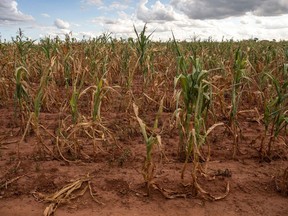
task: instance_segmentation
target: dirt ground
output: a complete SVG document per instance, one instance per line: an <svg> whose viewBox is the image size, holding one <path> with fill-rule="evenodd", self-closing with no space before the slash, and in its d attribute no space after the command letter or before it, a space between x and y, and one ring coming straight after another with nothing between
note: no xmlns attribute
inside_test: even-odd
<svg viewBox="0 0 288 216"><path fill-rule="evenodd" d="M0 184L0 216L18 216L22 215L37 216L42 215L49 203L43 202L40 196L52 194L66 185L78 179L85 178L89 175L89 182L94 194L95 202L87 190L85 194L66 203L58 205L55 215L61 216L76 215L80 216L101 215L201 215L209 216L226 215L234 216L247 215L258 215L281 216L288 215L287 197L283 195L275 183L284 169L288 167L287 154L287 140L283 139L277 140L274 151L274 156L271 161L259 161L257 149L259 145L262 128L256 121L251 121L244 117L241 121L243 136L240 141L240 148L243 154L237 156L236 160L232 158L232 136L222 127L217 128L209 139L211 146L211 158L209 162L203 163L207 168L208 178L199 177L199 182L204 189L215 196L219 196L225 193L226 186L229 182L229 193L224 199L217 201L210 201L194 195L189 190L191 164L188 165L184 180L181 180L180 175L183 164L178 158L176 153L179 139L176 128L161 133L163 147L167 158L159 156L157 148L154 152L156 168L154 183L164 190L184 195L171 199L165 198L159 190L151 189L150 197L145 196L146 190L141 172L145 154L145 146L136 121L128 114L124 112L112 112L107 109L102 112L103 121L114 135L117 145L103 144L92 154L91 145L87 140L87 145L82 146L82 157L75 159L69 163L56 157L49 155L40 158L35 152L39 143L34 133L29 135L20 145L21 134L18 127L13 124L13 109L2 105L0 112ZM54 132L60 115L42 112L39 120L49 132ZM40 133L47 146L53 148L55 140L44 130ZM169 125L171 113L168 111L163 113L162 125ZM154 118L149 112L145 118L147 122ZM18 143L20 152L20 159L17 153Z"/></svg>

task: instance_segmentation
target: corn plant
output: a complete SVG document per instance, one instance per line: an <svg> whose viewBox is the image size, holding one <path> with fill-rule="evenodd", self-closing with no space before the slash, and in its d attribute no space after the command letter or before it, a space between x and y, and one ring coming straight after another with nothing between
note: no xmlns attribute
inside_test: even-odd
<svg viewBox="0 0 288 216"><path fill-rule="evenodd" d="M64 75L65 85L67 89L71 84L72 82L72 63L74 60L72 56L72 54L70 50L65 54L64 61Z"/></svg>
<svg viewBox="0 0 288 216"><path fill-rule="evenodd" d="M104 79L105 73L98 81L98 78L95 86L95 90L93 91L92 110L91 109L92 116L92 120L95 121L98 119L101 119L100 115L100 111L102 100L110 90L114 91L114 93L118 93L115 91L115 87L118 87L116 86L112 87L108 86L106 79Z"/></svg>
<svg viewBox="0 0 288 216"><path fill-rule="evenodd" d="M235 57L233 71L232 88L231 97L232 95L231 102L231 108L229 122L229 126L234 138L233 143L234 148L233 149L233 156L231 157L235 158L236 154L240 152L239 147L239 136L241 136L241 129L237 117L239 105L241 97L245 84L244 80L248 80L249 78L245 75L246 71L246 61L244 53L242 52L240 48L238 48L235 54Z"/></svg>
<svg viewBox="0 0 288 216"><path fill-rule="evenodd" d="M269 158L271 155L271 149L275 139L279 136L280 132L287 128L288 122L288 71L287 73L288 65L284 63L283 74L283 81L278 80L277 78L270 73L266 73L263 75L269 79L272 83L272 85L275 89L274 94L271 94L269 99L263 100L265 101L264 106L264 115L263 120L265 128L263 138L262 136L261 144L259 152L260 152L260 157L263 159ZM267 149L265 149L265 140L268 134L270 128L270 136L268 142Z"/></svg>
<svg viewBox="0 0 288 216"><path fill-rule="evenodd" d="M52 58L51 63L51 64L48 69L45 70L41 77L38 89L37 90L34 100L34 110L33 112L29 112L29 118L27 121L25 130L19 143L22 143L30 128L34 131L38 140L37 145L38 143L38 152L42 158L44 152L51 153L53 154L51 150L45 145L41 135L40 132L39 116L40 114L42 103L47 92L47 88L51 70L52 66L53 68L55 58ZM18 146L18 156L19 154L19 144Z"/></svg>
<svg viewBox="0 0 288 216"><path fill-rule="evenodd" d="M209 72L202 69L199 59L194 60L191 56L193 64L193 73L181 74L175 79L175 84L180 83L181 89L177 97L177 103L178 105L181 96L184 102L184 106L182 109L177 106L176 112L176 116L180 131L180 150L185 153L185 159L181 174L181 179L183 179L188 161L192 158L192 170L191 174L192 180L192 185L196 192L206 196L207 198L215 200L224 198L227 194L229 189L229 185L227 185L227 190L225 195L217 198L205 191L198 183L197 176L198 171L203 172L203 169L199 165L200 159L205 160L200 152L201 148L207 143L207 136L217 127L223 125L223 123L216 123L207 129L206 124L207 113L212 99L211 89L210 83L204 78L207 78ZM209 158L208 154L207 161Z"/></svg>
<svg viewBox="0 0 288 216"><path fill-rule="evenodd" d="M146 24L145 24L141 32L139 34L136 28L134 25L134 31L137 37L136 46L141 71L144 75L145 82L146 84L146 78L148 71L148 66L146 65L147 57L147 53L151 43L150 38L154 32L150 33L147 37L146 32L147 27Z"/></svg>
<svg viewBox="0 0 288 216"><path fill-rule="evenodd" d="M19 28L18 35L17 34L16 39L12 38L13 43L16 45L19 54L20 60L20 64L27 67L26 63L27 55L31 49L35 40L33 41L26 38L21 28ZM16 59L17 54L15 52L15 57ZM17 61L15 60L15 66Z"/></svg>
<svg viewBox="0 0 288 216"><path fill-rule="evenodd" d="M129 64L131 60L131 56L129 43L126 43L124 48L123 49L121 57L121 75L122 73L125 80L127 82L125 83L128 88L131 87L132 83L132 77L130 76L131 72L131 70L129 66Z"/></svg>
<svg viewBox="0 0 288 216"><path fill-rule="evenodd" d="M19 115L21 120L20 130L25 133L25 125L27 118L29 114L29 97L27 89L27 84L25 80L25 79L29 74L26 68L22 66L21 66L16 69L14 76L16 84L16 87L14 95L15 100L16 104L14 114L15 112L16 119ZM20 156L19 147L19 142L18 145L18 157ZM16 110L18 106L19 110Z"/></svg>
<svg viewBox="0 0 288 216"><path fill-rule="evenodd" d="M15 78L16 85L15 94L15 98L17 101L20 111L23 111L24 107L28 105L28 100L29 98L27 90L27 84L25 80L29 73L25 67L23 66L21 66L16 69L14 78Z"/></svg>
<svg viewBox="0 0 288 216"><path fill-rule="evenodd" d="M76 78L73 83L72 90L72 94L70 100L70 105L72 117L72 121L75 125L77 121L79 116L78 107L78 103L81 89L84 83L85 77L85 73L83 73L80 81L79 86L78 83L80 74L78 73L77 72Z"/></svg>
<svg viewBox="0 0 288 216"><path fill-rule="evenodd" d="M50 60L52 56L51 57L53 49L54 45L53 47L54 44L50 38L46 38L44 39L43 39L39 42L41 42L40 46L42 47L40 47L44 54L47 59Z"/></svg>
<svg viewBox="0 0 288 216"><path fill-rule="evenodd" d="M153 183L154 174L155 170L155 164L154 164L152 155L153 151L153 147L156 143L161 146L161 136L156 132L158 128L158 121L162 113L163 109L163 98L160 103L159 109L155 119L153 128L151 131L150 135L148 135L147 126L139 116L138 106L137 105L133 103L134 114L135 114L137 120L140 127L141 132L143 136L146 147L146 155L143 168L142 171L143 176L147 189L148 195L150 195L150 187Z"/></svg>
<svg viewBox="0 0 288 216"><path fill-rule="evenodd" d="M93 94L93 101L92 108L93 106L92 113L92 118L94 122L97 118L100 118L100 112L101 102L103 95L103 91L102 89L104 80L101 78L98 82L96 86L95 90ZM105 96L105 93L104 94Z"/></svg>
<svg viewBox="0 0 288 216"><path fill-rule="evenodd" d="M109 129L104 126L100 121L91 121L91 119L84 116L82 116L81 120L74 124L67 126L65 120L60 122L59 129L56 135L56 147L58 151L60 158L67 162L71 162L71 160L79 159L79 158L83 157L87 160L90 156L81 151L87 144L87 140L91 141L93 145L93 152L95 155L98 147L102 152L104 151L98 142L102 142L106 144L106 146L108 142L111 146L110 140L111 142L113 139L113 144L118 147L115 139ZM80 135L82 139L78 139ZM69 155L65 156L65 154L66 153Z"/></svg>
<svg viewBox="0 0 288 216"><path fill-rule="evenodd" d="M140 60L139 61L141 66L143 66L144 62L145 62L147 50L149 46L150 42L150 37L152 36L153 32L151 33L147 36L145 35L147 27L146 24L145 24L141 32L139 34L135 26L134 27L134 31L137 37L136 47L138 55Z"/></svg>
<svg viewBox="0 0 288 216"><path fill-rule="evenodd" d="M15 118L20 117L21 122L20 123L20 131L24 133L25 129L26 122L29 116L30 108L30 97L28 93L28 88L27 90L28 85L26 81L29 74L28 70L23 66L21 66L16 69L14 76L16 87L14 95L15 102L16 104L14 112ZM18 148L18 157L19 155L19 146Z"/></svg>
<svg viewBox="0 0 288 216"><path fill-rule="evenodd" d="M79 115L78 110L78 103L79 95L79 91L76 86L76 83L73 84L72 95L70 101L70 106L72 114L72 120L74 124L77 122L78 116Z"/></svg>
<svg viewBox="0 0 288 216"><path fill-rule="evenodd" d="M52 66L53 68L54 62L53 60L51 63L51 66L45 70L41 77L40 82L36 95L34 102L34 110L37 120L39 117L39 116L43 99L44 95L45 97L46 88L47 88L50 75L51 70Z"/></svg>
<svg viewBox="0 0 288 216"><path fill-rule="evenodd" d="M202 69L202 65L199 58L197 58L190 56L187 61L182 54L173 34L174 39L174 43L177 54L177 66L179 75L175 78L174 85L176 89L177 84L180 83L181 90L177 94L176 115L178 120L180 136L179 151L178 149L180 158L185 158L185 162L190 157L193 145L192 146L193 141L191 131L191 124L194 116L196 132L198 135L201 130L205 128L203 118L209 107L211 100L211 91L209 83L206 80L208 75L207 71ZM184 104L184 109L179 108L180 96L182 97ZM189 74L190 63L192 67L192 70Z"/></svg>
<svg viewBox="0 0 288 216"><path fill-rule="evenodd" d="M211 100L211 91L209 83L205 80L208 75L207 71L203 70L199 59L194 60L191 56L190 58L193 65L193 69L192 73L184 73L179 75L175 80L175 86L180 83L181 90L177 96L177 101L176 114L180 128L180 140L179 153L181 158L185 154L185 163L187 163L191 155L192 151L196 151L194 153L199 153L198 149L200 146L193 150L194 146L194 140L192 132L192 128L197 136L197 143L204 143L203 141L199 141L203 138L199 135L206 130L205 121L205 117L209 108ZM179 107L180 97L181 96L184 102L184 106L182 109ZM183 177L183 171L182 174Z"/></svg>
<svg viewBox="0 0 288 216"><path fill-rule="evenodd" d="M196 191L196 193L200 193L210 199L216 200L216 198L204 190L199 184L197 178L197 172L204 172L199 165L200 159L205 160L201 154L200 151L203 146L207 141L207 137L212 130L217 127L223 125L223 123L217 123L213 125L208 129L206 127L207 114L212 100L211 84L207 81L208 77L209 71L203 70L200 59L190 56L188 62L182 55L174 37L174 42L176 46L176 50L178 55L178 70L182 73L175 78L175 88L179 83L180 87L180 90L177 94L177 104L175 113L180 135L179 154L181 159L185 154L185 159L181 174L181 179L183 179L188 161L192 159L192 170L191 174L192 180L192 186ZM182 99L184 103L183 108L179 107L180 99ZM217 198L222 199L227 195L229 189L228 188L224 196ZM193 70L189 73L190 67Z"/></svg>
<svg viewBox="0 0 288 216"><path fill-rule="evenodd" d="M101 120L100 111L101 106L102 102L103 99L110 90L114 91L114 93L119 93L114 89L118 87L119 86L109 86L106 79L105 78L107 72L106 72L101 76L100 80L99 78L96 78L96 84L92 86L88 87L82 91L79 95L78 99L83 95L87 93L90 89L93 89L92 95L91 108L91 116L94 123L97 120Z"/></svg>

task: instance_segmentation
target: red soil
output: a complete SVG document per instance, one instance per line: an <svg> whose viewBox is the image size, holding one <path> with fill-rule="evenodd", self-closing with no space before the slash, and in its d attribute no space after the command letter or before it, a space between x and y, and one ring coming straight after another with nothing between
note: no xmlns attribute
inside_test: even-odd
<svg viewBox="0 0 288 216"><path fill-rule="evenodd" d="M257 122L251 121L246 118L241 119L243 134L240 144L241 151L245 154L237 156L237 160L232 160L232 138L224 128L218 127L209 138L211 145L211 158L207 165L207 173L214 179L199 178L199 183L213 195L222 195L225 191L226 185L229 181L230 189L228 196L222 200L216 201L209 201L199 197L194 197L184 185L190 182L191 163L188 165L184 181L180 180L180 174L183 163L177 159L178 134L176 128L169 128L171 113L164 113L161 124L168 129L161 134L163 145L167 159L160 162L157 148L155 148L155 155L156 172L154 182L164 189L187 194L186 198L167 199L157 190L151 189L151 197L144 196L146 190L141 172L145 154L145 147L137 123L130 114L123 112L112 112L107 109L102 112L103 122L111 131L117 142L118 147L109 143L101 143L101 148L94 155L90 143L82 147L83 156L70 164L49 155L41 158L35 152L38 141L33 133L28 135L25 141L20 144L20 161L17 155L17 145L21 137L18 132L19 128L13 125L13 108L2 107L0 111L0 184L0 216L18 216L22 215L37 216L42 215L44 210L49 205L37 199L39 193L46 194L52 194L70 182L82 178L89 173L91 177L90 181L96 197L103 205L93 201L88 191L83 195L65 204L60 204L57 209L55 215L63 216L70 215L86 216L95 215L207 215L215 216L220 215L256 215L283 216L288 214L287 198L277 191L275 181L280 173L288 166L287 155L287 140L278 139L273 152L274 157L271 162L259 161L257 149L259 145L262 128ZM59 114L42 113L39 121L51 132L55 131L58 124ZM43 130L41 133L47 146L52 148L55 140ZM147 123L151 123L154 117L151 111L145 116L141 115ZM223 175L225 169L230 175Z"/></svg>

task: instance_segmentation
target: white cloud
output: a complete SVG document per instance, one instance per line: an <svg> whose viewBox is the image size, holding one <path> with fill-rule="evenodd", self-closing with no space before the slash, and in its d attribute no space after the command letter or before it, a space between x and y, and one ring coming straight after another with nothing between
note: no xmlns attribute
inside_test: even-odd
<svg viewBox="0 0 288 216"><path fill-rule="evenodd" d="M83 32L79 32L79 35L86 38L87 39L97 37L95 36L99 35L99 33L90 31L85 32L87 31Z"/></svg>
<svg viewBox="0 0 288 216"><path fill-rule="evenodd" d="M111 4L103 6L100 6L98 9L109 11L117 10L118 11L123 11L129 8L129 5L124 3L125 2L119 2L115 1L111 3Z"/></svg>
<svg viewBox="0 0 288 216"><path fill-rule="evenodd" d="M16 1L10 0L1 0L0 3L0 24L8 24L22 22L31 21L35 19L30 15L25 14L18 10L18 4Z"/></svg>
<svg viewBox="0 0 288 216"><path fill-rule="evenodd" d="M164 21L162 22L168 21L172 21L177 19L177 15L172 6L163 4L159 1L157 0L154 5L151 6L151 9L146 6L146 5L148 2L148 0L141 0L137 12L137 18L145 22L160 21Z"/></svg>
<svg viewBox="0 0 288 216"><path fill-rule="evenodd" d="M209 37L215 40L221 41L223 38L229 40L233 38L234 40L249 39L256 37L260 39L266 39L270 40L275 39L280 40L284 36L288 37L288 27L284 24L288 22L288 15L268 17L259 17L250 12L242 16L234 17L230 17L222 19L217 19L201 20L189 19L186 15L177 14L177 19L165 22L155 19L150 21L147 25L147 34L148 34L155 30L152 36L152 40L166 40L172 37L171 30L177 39L184 40L188 40L195 37L199 39L208 39ZM132 15L121 12L116 19L101 17L96 18L93 20L93 24L102 26L103 31L114 33L118 37L135 37L135 34L133 30L133 25L136 25L137 30L142 31L145 21L138 18L138 15L132 14Z"/></svg>
<svg viewBox="0 0 288 216"><path fill-rule="evenodd" d="M255 18L255 23L257 24L261 24L262 23L261 19L257 18L256 20Z"/></svg>
<svg viewBox="0 0 288 216"><path fill-rule="evenodd" d="M70 25L69 22L67 22L63 20L58 18L58 20L57 18L54 22L54 25L59 29L69 29Z"/></svg>
<svg viewBox="0 0 288 216"><path fill-rule="evenodd" d="M97 5L98 6L103 4L102 0L82 0L82 2L83 2L90 5Z"/></svg>
<svg viewBox="0 0 288 216"><path fill-rule="evenodd" d="M91 22L94 23L102 25L107 25L116 24L119 22L115 19L112 19L101 16L96 18L95 17L92 21L91 19Z"/></svg>
<svg viewBox="0 0 288 216"><path fill-rule="evenodd" d="M285 31L288 32L288 25L287 27L288 19L288 13L287 15L283 15L279 17L262 17L261 22L261 28L268 30L274 30L275 33L275 30L281 31ZM287 37L286 38L287 40Z"/></svg>
<svg viewBox="0 0 288 216"><path fill-rule="evenodd" d="M172 31L177 39L184 40L196 37L199 39L206 39L210 37L214 40L230 39L232 38L236 40L249 39L256 37L260 39L288 39L288 14L283 14L288 6L287 0L204 0L200 1L192 0L157 0L153 1L143 0L137 1L137 6L133 0L113 0L108 5L108 1L94 0L80 0L80 6L93 10L98 11L96 17L90 19L90 23L85 22L79 14L79 19L76 24L71 20L56 19L52 26L44 26L36 22L30 22L34 29L25 27L23 31L38 31L37 35L47 35L64 37L72 31L74 36L81 38L85 36L86 38L95 37L101 34L101 32L110 32L117 37L127 38L128 37L135 37L133 25L141 32L145 23L147 23L147 35L154 31L152 38L154 40L165 40L172 37ZM32 16L24 14L18 10L17 2L12 0L0 0L0 24L6 28L2 30L5 34L8 25L2 24L20 23L18 22L33 20ZM49 10L45 13L40 14L44 17L49 17Z"/></svg>
<svg viewBox="0 0 288 216"><path fill-rule="evenodd" d="M40 30L39 36L44 37L49 36L53 38L57 36L58 36L63 39L65 38L65 35L70 34L71 36L71 31L68 29L59 29L58 27L54 26L38 26L37 29ZM77 34L76 32L75 34Z"/></svg>
<svg viewBox="0 0 288 216"><path fill-rule="evenodd" d="M50 15L46 13L42 13L41 16L48 18L50 17Z"/></svg>
<svg viewBox="0 0 288 216"><path fill-rule="evenodd" d="M196 20L189 19L186 15L176 12L171 5L163 4L159 1L157 1L152 5L148 7L146 6L148 2L147 0L142 0L138 6L135 14L128 14L124 12L118 12L118 16L116 19L104 17L96 17L91 21L97 26L101 26L104 31L114 33L116 36L125 38L130 37L136 37L133 28L134 24L139 32L143 29L144 23L148 23L147 27L147 34L154 32L152 36L154 40L163 39L168 39L172 37L171 31L173 30L175 35L179 36L179 39L186 39L190 37L197 31L199 32L201 30L214 27L206 21ZM206 36L209 32L208 30Z"/></svg>
<svg viewBox="0 0 288 216"><path fill-rule="evenodd" d="M103 31L114 33L117 37L136 37L133 28L134 24L139 32L143 29L144 23L148 23L147 28L147 35L155 30L152 36L155 40L161 39L165 40L172 37L171 31L173 31L177 39L184 40L196 37L199 39L206 39L210 37L214 40L230 39L232 38L236 40L256 38L270 40L274 39L288 38L288 27L284 24L288 22L287 5L287 0L203 0L199 1L193 0L170 0L168 4L161 0L157 0L151 4L152 1L144 0L140 0L135 12L135 14L128 14L120 11L125 9L129 2L125 1L123 8L117 3L121 1L114 1L114 4L100 6L98 9L113 10L118 14L117 18L108 18L104 16L95 17L92 21L95 26L101 26Z"/></svg>
<svg viewBox="0 0 288 216"><path fill-rule="evenodd" d="M59 37L63 39L65 38L65 35L69 35L70 34L71 36L71 31L70 31L67 29L61 29L57 31L54 29L52 29L45 34L48 35L52 37L52 38Z"/></svg>
<svg viewBox="0 0 288 216"><path fill-rule="evenodd" d="M122 37L126 38L127 37L134 36L133 25L140 26L140 24L143 28L144 23L140 20L137 19L134 14L131 15L124 12L118 12L118 18L116 19L110 19L103 17L97 17L90 21L95 25L95 27L99 26L102 28L102 32L107 32L115 34L118 37Z"/></svg>

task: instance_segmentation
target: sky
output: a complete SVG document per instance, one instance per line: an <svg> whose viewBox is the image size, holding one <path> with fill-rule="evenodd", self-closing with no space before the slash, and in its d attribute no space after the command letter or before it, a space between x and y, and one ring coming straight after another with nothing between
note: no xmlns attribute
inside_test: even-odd
<svg viewBox="0 0 288 216"><path fill-rule="evenodd" d="M177 40L192 40L196 39L204 40L208 39L217 40L241 40L257 38L261 40L288 40L288 0L169 0L124 0L122 1L116 0L5 0L0 0L0 36L2 41L5 39L10 40L17 35L19 27L23 31L26 36L32 39L37 39L49 36L53 38L57 36L64 38L66 33L79 40L96 37L104 33L110 33L114 37L121 38L135 37L133 24L140 32L146 22L148 32L154 32L151 39L165 41L172 37L172 30Z"/></svg>

